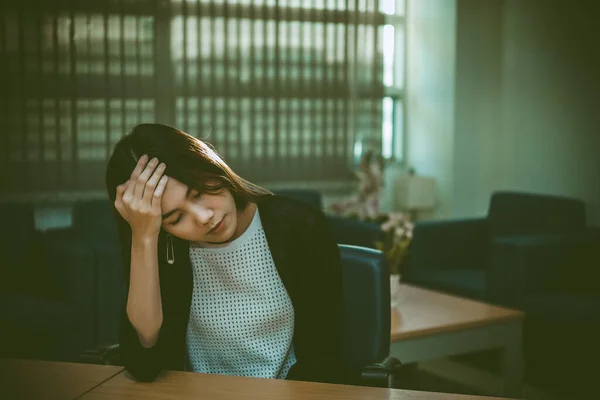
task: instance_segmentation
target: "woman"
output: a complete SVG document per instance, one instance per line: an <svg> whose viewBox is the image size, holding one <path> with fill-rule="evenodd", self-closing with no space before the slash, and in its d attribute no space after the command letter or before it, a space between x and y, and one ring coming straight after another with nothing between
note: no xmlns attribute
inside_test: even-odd
<svg viewBox="0 0 600 400"><path fill-rule="evenodd" d="M127 301L120 339L121 358L128 371L139 381L152 381L162 369L181 370L247 376L328 382L351 383L354 373L344 370L342 359L342 300L340 256L324 215L311 206L278 196L243 179L233 172L208 144L174 128L158 124L143 124L137 126L116 145L107 167L106 186L117 213L120 239L126 272Z"/></svg>

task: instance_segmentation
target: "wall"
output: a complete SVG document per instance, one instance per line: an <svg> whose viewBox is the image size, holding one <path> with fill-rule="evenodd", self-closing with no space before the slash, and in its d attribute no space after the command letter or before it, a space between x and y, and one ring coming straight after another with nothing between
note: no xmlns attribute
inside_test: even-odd
<svg viewBox="0 0 600 400"><path fill-rule="evenodd" d="M407 162L416 169L418 174L436 177L439 216L450 216L453 192L454 144L454 95L456 10L455 1L425 0L409 0L407 4L407 12L409 16L407 23L407 68L406 73L407 113L406 130L408 134L407 141Z"/></svg>
<svg viewBox="0 0 600 400"><path fill-rule="evenodd" d="M440 83L440 79L450 79L437 71L425 69L417 73L416 94L409 93L409 162L415 162L418 171L433 175L439 179L441 204L436 217L467 217L485 215L493 190L516 190L578 197L587 202L589 222L600 226L600 115L595 108L597 94L600 87L600 51L595 38L593 1L572 3L549 0L456 0L456 47L454 131L450 136L446 127L429 127L422 110L424 98L430 106L427 113L448 122L448 96L444 87L451 87L451 82ZM424 51L418 30L410 41L413 53L407 54L415 69L425 57L432 62L437 57L420 55ZM446 11L451 19L453 14L443 0L430 0L423 3L435 3L439 13ZM427 31L438 36L438 41L445 40L439 27L432 21ZM433 92L422 90L424 80L440 86L441 90ZM421 15L409 16L421 20Z"/></svg>
<svg viewBox="0 0 600 400"><path fill-rule="evenodd" d="M457 5L457 24L456 37L457 45L455 130L454 150L455 154L453 203L452 216L463 216L482 215L486 213L490 194L502 181L502 168L499 162L503 157L499 152L498 141L502 134L501 108L502 104L502 1L492 0L458 0Z"/></svg>
<svg viewBox="0 0 600 400"><path fill-rule="evenodd" d="M599 84L600 54L597 37L595 5L593 1L564 2L554 1L523 1L507 0L504 9L503 84L504 90L502 108L503 133L502 144L506 160L495 160L505 168L504 179L498 183L506 188L572 196L582 198L588 205L588 222L600 226L600 114L597 109Z"/></svg>

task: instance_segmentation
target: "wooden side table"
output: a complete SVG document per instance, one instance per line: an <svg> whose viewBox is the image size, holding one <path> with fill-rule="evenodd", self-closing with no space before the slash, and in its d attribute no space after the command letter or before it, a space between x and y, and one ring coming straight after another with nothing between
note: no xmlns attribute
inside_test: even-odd
<svg viewBox="0 0 600 400"><path fill-rule="evenodd" d="M490 349L499 348L502 352L504 383L504 396L520 397L523 375L522 344L522 326L524 315L521 311L509 309L409 285L403 283L398 291L396 308L392 310L391 344L390 355L405 363L419 362Z"/></svg>

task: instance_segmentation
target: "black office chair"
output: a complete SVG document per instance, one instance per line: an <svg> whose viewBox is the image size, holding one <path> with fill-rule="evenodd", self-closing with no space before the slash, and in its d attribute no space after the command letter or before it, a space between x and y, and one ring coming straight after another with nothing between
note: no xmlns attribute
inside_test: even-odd
<svg viewBox="0 0 600 400"><path fill-rule="evenodd" d="M339 245L343 271L344 309L344 353L347 365L357 370L361 370L361 385L379 387L392 387L393 380L401 373L401 365L398 359L389 357L391 324L391 308L389 272L386 258L380 251L363 247L344 245Z"/></svg>

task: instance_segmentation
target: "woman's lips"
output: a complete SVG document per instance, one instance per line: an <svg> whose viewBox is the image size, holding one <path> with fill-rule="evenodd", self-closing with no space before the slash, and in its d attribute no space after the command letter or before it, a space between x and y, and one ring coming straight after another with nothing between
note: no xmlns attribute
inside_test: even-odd
<svg viewBox="0 0 600 400"><path fill-rule="evenodd" d="M218 224L213 227L209 232L211 234L216 233L220 233L218 232L222 231L224 225L224 221L225 217L220 221L219 220Z"/></svg>

